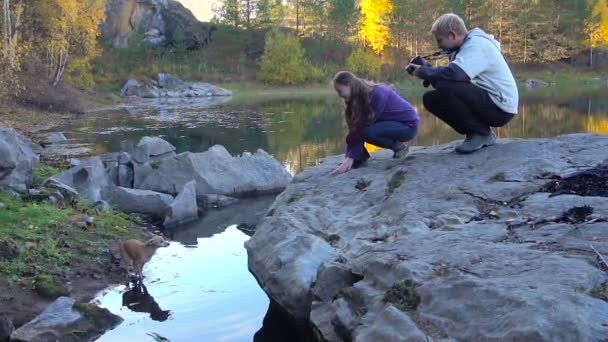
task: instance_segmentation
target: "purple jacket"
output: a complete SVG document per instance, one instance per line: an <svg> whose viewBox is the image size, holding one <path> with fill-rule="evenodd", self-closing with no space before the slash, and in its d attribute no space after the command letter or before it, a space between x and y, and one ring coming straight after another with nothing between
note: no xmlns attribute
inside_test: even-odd
<svg viewBox="0 0 608 342"><path fill-rule="evenodd" d="M404 99L391 88L382 84L378 84L373 87L370 103L374 114L374 121L363 127L358 127L349 131L346 140L347 145L346 156L358 160L365 160L369 157L369 153L365 148L362 133L365 128L379 121L395 121L402 122L412 127L418 127L420 119L418 114L415 109L409 102Z"/></svg>

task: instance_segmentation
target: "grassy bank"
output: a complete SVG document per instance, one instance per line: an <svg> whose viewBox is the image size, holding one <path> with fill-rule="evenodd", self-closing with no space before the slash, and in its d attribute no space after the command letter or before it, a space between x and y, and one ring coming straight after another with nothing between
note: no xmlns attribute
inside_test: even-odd
<svg viewBox="0 0 608 342"><path fill-rule="evenodd" d="M144 239L144 230L126 214L114 211L96 211L84 199L63 209L45 201L36 200L32 198L16 199L5 193L0 193L0 305L4 314L11 318L16 326L23 324L34 317L55 298L60 295L68 295L80 300L89 300L99 291L111 283L120 283L125 277L119 266L113 264L110 250L116 247L117 241L129 238ZM36 178L40 180L58 171L49 167L39 167L36 171ZM86 226L81 217L84 213L94 218L94 225Z"/></svg>
<svg viewBox="0 0 608 342"><path fill-rule="evenodd" d="M0 259L0 278L9 284L15 283L40 274L53 274L57 275L68 270L70 266L84 262L91 263L99 262L108 257L107 249L118 240L130 237L141 238L141 232L134 229L134 222L125 214L112 211L96 213L86 201L82 200L72 207L62 209L46 202L41 202L13 199L6 194L0 193L0 204L4 208L0 210L0 240L7 241L18 249L15 258ZM94 217L94 225L85 229L71 222L75 216L84 213Z"/></svg>

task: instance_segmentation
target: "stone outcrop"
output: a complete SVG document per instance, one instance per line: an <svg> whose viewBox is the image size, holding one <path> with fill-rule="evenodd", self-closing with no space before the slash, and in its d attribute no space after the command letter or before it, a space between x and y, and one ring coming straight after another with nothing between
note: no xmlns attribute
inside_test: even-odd
<svg viewBox="0 0 608 342"><path fill-rule="evenodd" d="M318 339L332 341L524 341L599 341L608 336L608 275L605 267L597 262L594 249L604 256L608 255L608 199L602 191L608 178L608 164L589 174L570 175L596 166L608 158L608 140L605 136L578 134L548 139L506 140L470 155L452 153L454 144L417 148L404 160L393 160L387 151L374 153L369 165L337 176L331 174L343 157L331 157L299 174L274 203L246 245L250 268L266 292L298 322L311 322Z"/></svg>
<svg viewBox="0 0 608 342"><path fill-rule="evenodd" d="M182 39L188 49L195 49L206 45L211 39L212 34L215 28L207 23L199 22L194 16L191 11L185 8L181 3L171 0L108 0L106 4L106 19L102 27L103 36L110 40L115 47L127 47L134 32L141 28L146 43L153 47L159 47L174 46L178 39Z"/></svg>
<svg viewBox="0 0 608 342"><path fill-rule="evenodd" d="M15 189L20 191L24 191L31 186L34 180L33 174L34 168L39 164L39 157L33 150L34 144L32 141L18 133L14 129L5 127L0 127L0 187L6 187Z"/></svg>

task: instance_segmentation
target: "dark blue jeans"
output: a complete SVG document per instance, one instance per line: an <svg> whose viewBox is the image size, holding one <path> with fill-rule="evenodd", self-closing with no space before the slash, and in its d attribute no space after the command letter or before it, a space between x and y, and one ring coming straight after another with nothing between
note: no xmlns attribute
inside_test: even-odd
<svg viewBox="0 0 608 342"><path fill-rule="evenodd" d="M399 121L379 121L368 127L363 130L363 137L365 141L379 147L389 149L393 149L397 142L406 142L413 139L417 133L417 127L412 127Z"/></svg>

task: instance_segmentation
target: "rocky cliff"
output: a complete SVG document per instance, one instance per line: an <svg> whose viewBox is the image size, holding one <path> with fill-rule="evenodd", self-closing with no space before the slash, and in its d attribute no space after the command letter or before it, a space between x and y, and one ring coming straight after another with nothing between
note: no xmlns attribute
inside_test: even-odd
<svg viewBox="0 0 608 342"><path fill-rule="evenodd" d="M188 49L193 49L206 45L210 40L213 29L209 24L200 22L195 18L191 11L185 8L181 3L171 0L107 0L106 5L106 20L102 27L103 36L110 40L115 47L126 47L133 32L141 25L145 32L146 42L155 47L170 46L175 43L177 31L183 32Z"/></svg>

